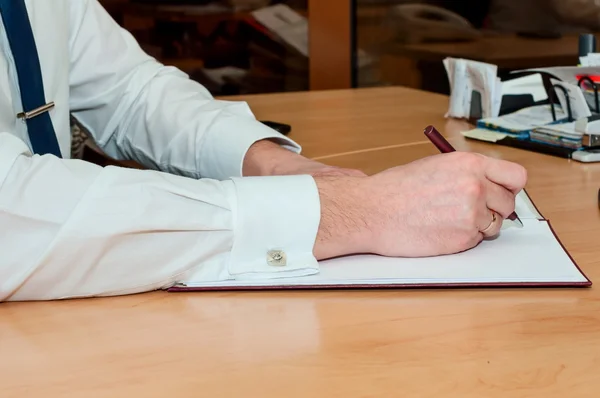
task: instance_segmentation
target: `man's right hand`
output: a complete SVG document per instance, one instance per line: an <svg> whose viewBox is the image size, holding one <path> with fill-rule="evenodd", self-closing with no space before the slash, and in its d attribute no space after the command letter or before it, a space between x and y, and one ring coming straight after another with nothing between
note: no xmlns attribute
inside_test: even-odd
<svg viewBox="0 0 600 398"><path fill-rule="evenodd" d="M315 177L321 200L321 222L314 249L315 257L322 259L348 254L369 253L399 257L411 257L432 256L461 252L476 246L484 237L496 235L499 231L503 220L514 211L516 194L526 185L527 173L523 167L514 163L465 152L453 152L424 158L402 166L395 167L369 177Z"/></svg>

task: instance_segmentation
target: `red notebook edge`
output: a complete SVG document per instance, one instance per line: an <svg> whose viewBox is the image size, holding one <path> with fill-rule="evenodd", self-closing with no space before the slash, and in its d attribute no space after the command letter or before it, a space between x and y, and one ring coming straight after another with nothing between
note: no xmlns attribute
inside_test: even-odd
<svg viewBox="0 0 600 398"><path fill-rule="evenodd" d="M426 289L437 290L439 289L476 288L578 288L591 287L593 283L568 251L559 237L549 220L545 218L525 189L523 190L530 202L538 214L542 217L539 220L547 223L550 230L565 253L581 274L587 280L580 282L503 282L481 283L429 283L409 284L405 283L387 284L360 284L308 285L283 285L261 286L221 286L203 287L176 285L165 290L172 293L184 292L237 291L270 291L293 290L380 290L400 289L404 290L411 289Z"/></svg>

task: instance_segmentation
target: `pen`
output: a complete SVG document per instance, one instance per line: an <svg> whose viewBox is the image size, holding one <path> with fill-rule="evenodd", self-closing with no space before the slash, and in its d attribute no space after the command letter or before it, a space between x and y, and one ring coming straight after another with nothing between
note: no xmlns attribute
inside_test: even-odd
<svg viewBox="0 0 600 398"><path fill-rule="evenodd" d="M452 146L432 125L425 128L424 133L428 139L432 142L441 153L445 153L454 152L455 150ZM524 226L522 222L515 212L513 212L507 217L512 221L517 221L522 226Z"/></svg>

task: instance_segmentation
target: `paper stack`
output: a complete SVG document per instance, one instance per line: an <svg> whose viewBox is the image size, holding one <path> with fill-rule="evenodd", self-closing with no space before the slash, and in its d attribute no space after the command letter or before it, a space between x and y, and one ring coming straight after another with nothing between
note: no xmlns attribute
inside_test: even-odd
<svg viewBox="0 0 600 398"><path fill-rule="evenodd" d="M464 118L468 119L474 116L472 109L481 106L481 114L475 116L485 118L498 116L502 97L502 83L497 76L497 66L492 64L463 59L447 58L443 61L448 76L451 93L449 108L445 117ZM477 95L477 98L473 98L474 91ZM474 102L480 100L480 104Z"/></svg>

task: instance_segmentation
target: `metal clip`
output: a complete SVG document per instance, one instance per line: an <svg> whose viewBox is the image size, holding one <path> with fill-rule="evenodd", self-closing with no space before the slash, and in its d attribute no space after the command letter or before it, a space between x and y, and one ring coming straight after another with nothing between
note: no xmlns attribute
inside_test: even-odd
<svg viewBox="0 0 600 398"><path fill-rule="evenodd" d="M17 118L25 120L27 120L49 111L50 109L54 108L55 104L54 102L51 102L47 104L39 107L31 111L25 112L21 112L17 114Z"/></svg>

